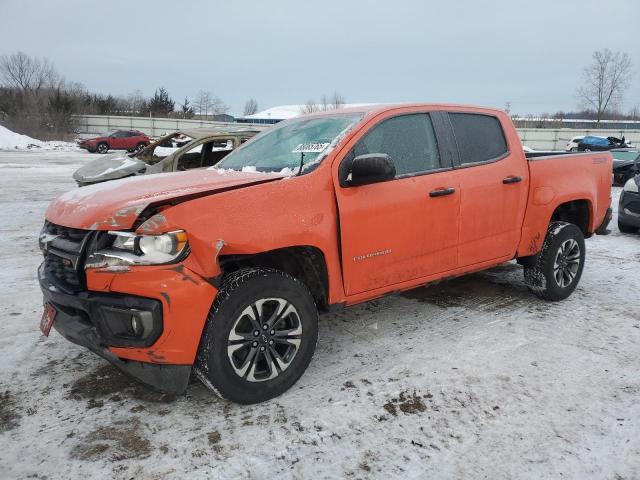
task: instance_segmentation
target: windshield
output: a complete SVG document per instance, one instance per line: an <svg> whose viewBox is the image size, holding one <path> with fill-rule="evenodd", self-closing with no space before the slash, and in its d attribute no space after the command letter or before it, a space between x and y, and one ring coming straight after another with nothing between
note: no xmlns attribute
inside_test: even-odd
<svg viewBox="0 0 640 480"><path fill-rule="evenodd" d="M350 129L362 119L363 113L346 114L296 119L281 123L263 133L230 154L217 164L215 168L237 170L271 172L291 171L297 172L300 167L301 159L308 170L319 163Z"/></svg>

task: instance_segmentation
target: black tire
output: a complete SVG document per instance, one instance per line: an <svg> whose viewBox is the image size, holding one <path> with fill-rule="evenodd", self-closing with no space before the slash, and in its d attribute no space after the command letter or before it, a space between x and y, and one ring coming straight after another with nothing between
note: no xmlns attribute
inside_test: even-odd
<svg viewBox="0 0 640 480"><path fill-rule="evenodd" d="M570 152L578 152L578 148L576 147L572 147L571 149L570 147Z"/></svg>
<svg viewBox="0 0 640 480"><path fill-rule="evenodd" d="M524 272L525 281L530 291L545 300L554 301L562 300L570 296L577 286L580 280L584 265L585 257L585 245L583 233L576 225L565 222L553 222L549 225L543 246L535 261L529 265L525 265ZM579 250L576 256L575 245Z"/></svg>
<svg viewBox="0 0 640 480"><path fill-rule="evenodd" d="M101 154L105 154L108 152L109 148L108 144L104 142L102 142L97 145L97 152Z"/></svg>
<svg viewBox="0 0 640 480"><path fill-rule="evenodd" d="M620 218L618 218L618 227L621 233L637 233L639 229L636 227L625 224L621 222Z"/></svg>
<svg viewBox="0 0 640 480"><path fill-rule="evenodd" d="M96 149L93 149L89 148L86 150L90 153L96 153Z"/></svg>
<svg viewBox="0 0 640 480"><path fill-rule="evenodd" d="M205 385L221 397L238 403L247 404L262 402L280 395L296 383L308 366L315 350L318 332L318 311L312 296L306 286L295 278L281 271L262 268L247 268L231 273L225 277L208 317L201 340L195 366L195 372ZM261 330L267 322L260 319L256 302L261 302L260 307L268 321L278 318L272 325L283 330ZM288 341L283 341L282 332L297 332L301 334L287 334L286 338L298 343L294 354L289 349L295 347ZM252 320L247 311L253 312L257 325ZM231 339L232 329L237 340ZM269 356L273 363L267 362ZM280 306L283 300L286 306ZM240 339L239 335L247 335Z"/></svg>

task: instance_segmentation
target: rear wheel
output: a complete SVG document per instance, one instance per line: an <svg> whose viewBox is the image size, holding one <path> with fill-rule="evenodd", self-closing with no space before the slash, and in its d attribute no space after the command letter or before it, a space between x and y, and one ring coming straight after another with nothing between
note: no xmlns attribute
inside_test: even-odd
<svg viewBox="0 0 640 480"><path fill-rule="evenodd" d="M97 145L97 152L101 154L105 154L108 152L109 148L107 144L107 143L102 142Z"/></svg>
<svg viewBox="0 0 640 480"><path fill-rule="evenodd" d="M314 301L306 286L296 279L278 270L258 268L241 269L226 276L209 315L202 338L196 363L196 373L203 382L221 397L240 403L248 404L265 401L281 394L291 387L305 371L314 352L318 333L318 312Z"/></svg>
<svg viewBox="0 0 640 480"><path fill-rule="evenodd" d="M544 244L534 263L525 266L524 273L526 284L531 291L538 296L547 300L556 301L565 299L574 291L578 284L583 270L585 257L585 246L583 233L576 225L565 222L552 222L549 226Z"/></svg>
<svg viewBox="0 0 640 480"><path fill-rule="evenodd" d="M634 233L638 232L639 228L635 227L625 224L621 222L620 218L618 218L618 227L621 233Z"/></svg>

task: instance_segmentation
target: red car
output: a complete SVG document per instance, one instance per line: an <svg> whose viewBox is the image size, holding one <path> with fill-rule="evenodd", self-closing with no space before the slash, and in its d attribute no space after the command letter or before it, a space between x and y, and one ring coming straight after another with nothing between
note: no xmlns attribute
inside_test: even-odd
<svg viewBox="0 0 640 480"><path fill-rule="evenodd" d="M150 143L149 137L145 134L136 130L113 130L99 136L79 141L78 146L92 153L98 152L104 154L111 150L126 150L132 152L142 149Z"/></svg>

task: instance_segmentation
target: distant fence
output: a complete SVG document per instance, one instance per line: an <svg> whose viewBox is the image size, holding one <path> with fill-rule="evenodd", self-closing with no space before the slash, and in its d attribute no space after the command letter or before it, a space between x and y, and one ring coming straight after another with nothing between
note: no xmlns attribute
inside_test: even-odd
<svg viewBox="0 0 640 480"><path fill-rule="evenodd" d="M148 135L154 137L176 130L229 125L229 123L213 121L164 118L138 117L124 116L83 115L75 115L74 118L79 134L98 134L109 130L118 129L132 129L139 130ZM243 124L243 126L250 126L250 124Z"/></svg>
<svg viewBox="0 0 640 480"><path fill-rule="evenodd" d="M74 117L80 134L96 134L115 129L134 129L139 130L153 137L162 135L163 133L182 129L229 125L228 123L211 121L162 118L118 116L84 115L78 115ZM640 145L640 130L614 129L525 128L517 128L518 132L524 145L536 150L562 150L572 137L588 135L624 137L636 145ZM250 124L241 124L245 127Z"/></svg>
<svg viewBox="0 0 640 480"><path fill-rule="evenodd" d="M607 129L570 129L566 128L556 129L530 128L517 128L518 132L523 144L535 150L562 150L572 137L590 135L607 137L610 136L620 138L624 136L626 140L631 142L635 145L640 145L640 130L631 130L621 129L617 130Z"/></svg>

